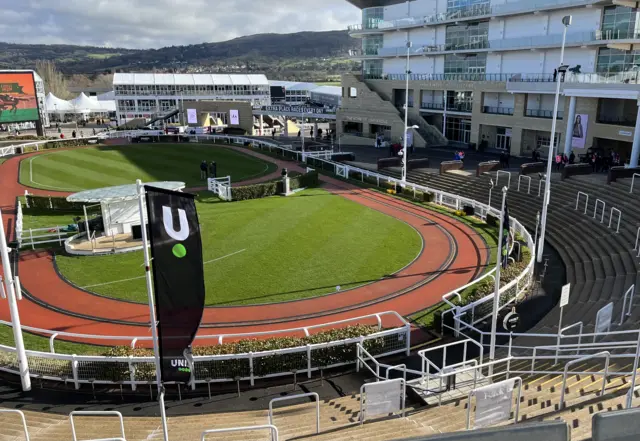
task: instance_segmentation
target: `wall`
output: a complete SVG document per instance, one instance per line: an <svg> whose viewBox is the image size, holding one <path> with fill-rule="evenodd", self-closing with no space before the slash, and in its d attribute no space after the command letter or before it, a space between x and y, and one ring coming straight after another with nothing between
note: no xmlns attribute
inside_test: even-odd
<svg viewBox="0 0 640 441"><path fill-rule="evenodd" d="M600 29L602 10L600 7L594 7L592 8L576 8L568 10L561 10L552 12L549 16L549 34L561 34L563 30L562 18L567 15L572 15L572 24L569 29L569 32L596 31L594 30Z"/></svg>
<svg viewBox="0 0 640 441"><path fill-rule="evenodd" d="M395 20L397 19L406 18L408 15L408 8L407 3L399 3L399 4L388 6L384 8L384 14L383 16L385 21Z"/></svg>
<svg viewBox="0 0 640 441"><path fill-rule="evenodd" d="M504 52L502 55L502 63L499 69L492 72L499 73L542 73L541 56L541 52L523 51L515 51L511 52ZM497 54L491 54L492 59L497 58Z"/></svg>
<svg viewBox="0 0 640 441"><path fill-rule="evenodd" d="M412 29L409 33L409 37L413 44L414 48L424 45L436 45L436 27L428 27L426 28Z"/></svg>
<svg viewBox="0 0 640 441"><path fill-rule="evenodd" d="M581 65L581 72L585 73L594 72L596 57L596 49L590 48L566 48L564 56L564 63L572 67L577 65ZM546 51L546 58L544 68L544 73L552 73L554 69L558 66L560 58L560 48Z"/></svg>
<svg viewBox="0 0 640 441"><path fill-rule="evenodd" d="M406 47L406 32L389 32L384 34L383 33L384 41L383 47Z"/></svg>
<svg viewBox="0 0 640 441"><path fill-rule="evenodd" d="M208 113L227 113L228 120L230 123L229 112L232 109L239 110L240 125L233 125L229 124L229 128L240 128L252 136L253 132L253 116L251 104L247 102L231 101L188 101L186 99L184 105L185 109L197 109L199 125L204 125ZM189 126L196 126L192 124Z"/></svg>
<svg viewBox="0 0 640 441"><path fill-rule="evenodd" d="M386 74L404 74L406 67L406 59L402 58L390 58L384 60L383 71ZM423 73L412 67L411 70L417 73Z"/></svg>

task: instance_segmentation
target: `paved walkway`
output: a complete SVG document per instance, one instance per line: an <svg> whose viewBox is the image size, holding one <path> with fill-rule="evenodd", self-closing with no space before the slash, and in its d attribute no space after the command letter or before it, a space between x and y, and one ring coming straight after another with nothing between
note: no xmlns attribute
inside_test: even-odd
<svg viewBox="0 0 640 441"><path fill-rule="evenodd" d="M400 272L380 281L347 291L324 296L278 304L207 308L204 314L200 335L265 331L312 325L386 311L396 311L405 316L439 302L442 295L468 282L477 276L487 262L489 249L474 230L451 218L422 208L401 199L351 185L322 175L323 186L330 192L394 217L412 226L423 238L426 247L416 260ZM53 265L53 256L47 251L21 253L19 268L23 288L29 293L19 305L24 325L75 333L136 337L149 335L147 306L98 296L74 287L60 278ZM17 183L17 171L21 157L12 159L0 166L0 186L4 189L0 203L9 204L16 195L24 192L23 187ZM300 172L305 171L291 162L282 161L239 147L231 148ZM5 320L9 318L6 302L0 302L0 318ZM128 341L103 341L99 344L128 344ZM214 342L201 339L198 344L210 344ZM398 323L384 322L385 326L392 326Z"/></svg>

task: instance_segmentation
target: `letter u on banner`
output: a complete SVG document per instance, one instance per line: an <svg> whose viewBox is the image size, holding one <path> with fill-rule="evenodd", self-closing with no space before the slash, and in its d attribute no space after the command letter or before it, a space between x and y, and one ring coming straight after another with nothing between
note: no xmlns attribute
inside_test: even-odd
<svg viewBox="0 0 640 441"><path fill-rule="evenodd" d="M158 323L159 354L161 361L161 377L163 382L178 382L187 383L192 375L189 366L183 352L190 347L200 324L204 308L205 293L201 237L194 196L189 194L145 186L153 272L155 304Z"/></svg>

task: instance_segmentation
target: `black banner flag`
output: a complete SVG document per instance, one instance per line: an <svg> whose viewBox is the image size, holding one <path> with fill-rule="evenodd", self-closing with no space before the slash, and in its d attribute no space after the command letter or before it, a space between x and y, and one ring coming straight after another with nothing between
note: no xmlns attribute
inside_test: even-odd
<svg viewBox="0 0 640 441"><path fill-rule="evenodd" d="M158 324L159 355L161 362L161 377L163 382L189 382L191 372L189 364L185 358L184 351L190 347L201 321L204 309L205 293L201 237L194 196L189 194L145 186L151 250L155 297L155 306Z"/></svg>

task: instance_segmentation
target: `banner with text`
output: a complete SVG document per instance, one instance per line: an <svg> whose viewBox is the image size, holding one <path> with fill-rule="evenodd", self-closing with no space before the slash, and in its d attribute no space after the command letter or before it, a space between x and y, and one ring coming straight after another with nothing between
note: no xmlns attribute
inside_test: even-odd
<svg viewBox="0 0 640 441"><path fill-rule="evenodd" d="M577 114L575 118L574 123L572 135L572 148L577 148L584 149L585 147L588 126L589 116L588 114Z"/></svg>
<svg viewBox="0 0 640 441"><path fill-rule="evenodd" d="M239 112L238 110L230 110L230 121L231 125L240 125Z"/></svg>
<svg viewBox="0 0 640 441"><path fill-rule="evenodd" d="M147 208L150 230L150 239L155 297L155 303L158 325L159 354L161 361L161 377L163 382L177 382L188 383L191 376L191 368L183 353L189 349L202 319L205 297L201 236L194 195L145 186Z"/></svg>

